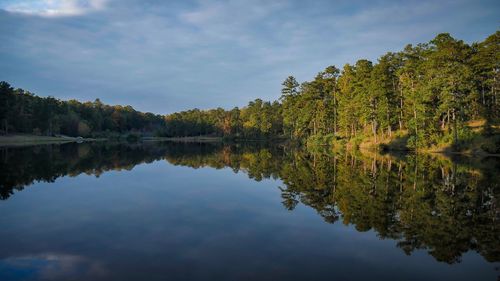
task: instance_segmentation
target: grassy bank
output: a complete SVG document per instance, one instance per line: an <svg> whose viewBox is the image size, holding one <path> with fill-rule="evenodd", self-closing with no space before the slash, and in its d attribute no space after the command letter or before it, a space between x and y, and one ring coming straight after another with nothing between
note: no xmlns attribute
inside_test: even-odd
<svg viewBox="0 0 500 281"><path fill-rule="evenodd" d="M455 154L460 154L474 156L500 156L500 135L482 136L484 135L472 135L466 140L460 140L458 145L454 145L452 141L446 141L427 147L418 149L418 153L432 153ZM370 138L362 142L359 146L360 149L368 149L382 151L416 151L407 145L408 137L407 135L403 135L392 139L387 139L377 142Z"/></svg>
<svg viewBox="0 0 500 281"><path fill-rule="evenodd" d="M141 139L144 141L162 141L181 142L219 142L223 140L224 139L220 137L206 136L195 136L193 137L145 137Z"/></svg>
<svg viewBox="0 0 500 281"><path fill-rule="evenodd" d="M393 132L390 136L386 134L374 136L368 132L364 135L359 135L350 139L337 137L332 134L323 136L312 136L307 139L306 143L307 147L313 149L316 147L327 147L334 150L362 150L403 152L412 151L412 152L425 153L460 154L474 156L500 156L500 126L489 126L489 133L485 133L485 124L484 120L476 120L466 124L466 130L462 131L458 136L458 142L454 143L454 138L451 132L444 133L433 145L416 150L410 144L410 138L407 131L401 131Z"/></svg>
<svg viewBox="0 0 500 281"><path fill-rule="evenodd" d="M281 137L263 138L252 138L230 137L206 136L193 136L191 137L143 137L141 141L160 141L183 142L225 142L230 143L235 142L233 143L254 142L263 142L282 143L288 141L288 138Z"/></svg>
<svg viewBox="0 0 500 281"><path fill-rule="evenodd" d="M90 141L94 141L97 139L81 138L72 137L64 136L44 136L21 134L14 134L12 135L6 135L0 136L0 146L21 146L25 145L48 144L55 144L73 142Z"/></svg>

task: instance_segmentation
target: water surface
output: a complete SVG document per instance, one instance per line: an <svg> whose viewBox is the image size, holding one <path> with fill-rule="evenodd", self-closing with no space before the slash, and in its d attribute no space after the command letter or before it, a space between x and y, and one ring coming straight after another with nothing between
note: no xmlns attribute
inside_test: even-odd
<svg viewBox="0 0 500 281"><path fill-rule="evenodd" d="M449 159L437 156L391 155L309 152L284 146L152 143L130 145L97 143L0 148L0 280L390 280L496 280L499 275L500 247L500 161L494 158L476 159Z"/></svg>

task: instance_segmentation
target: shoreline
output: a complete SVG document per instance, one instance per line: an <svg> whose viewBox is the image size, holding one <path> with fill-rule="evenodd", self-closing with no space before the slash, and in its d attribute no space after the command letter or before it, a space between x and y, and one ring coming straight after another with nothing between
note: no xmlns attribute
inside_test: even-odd
<svg viewBox="0 0 500 281"><path fill-rule="evenodd" d="M43 145L50 144L61 144L75 142L81 142L98 141L101 139L87 138L76 137L62 136L44 136L17 134L13 134L11 135L6 135L0 136L0 147L19 146Z"/></svg>
<svg viewBox="0 0 500 281"><path fill-rule="evenodd" d="M201 136L197 136L195 137L144 137L140 140L147 142L167 141L172 142L187 142L185 143L192 142L222 142L224 138L220 137Z"/></svg>
<svg viewBox="0 0 500 281"><path fill-rule="evenodd" d="M103 138L98 139L92 138L73 137L65 136L44 136L17 134L0 136L0 147L25 146L72 143L74 142L78 143L100 141L109 141L109 139ZM356 149L345 145L340 149L344 150L355 151L355 150L364 151L377 152L383 154L401 153L406 154L432 154L450 156L461 156L478 158L491 157L500 157L500 154L494 154L483 151L453 151L446 149L424 149L419 151L415 151L407 149L399 149L389 148L381 150L378 146L362 145ZM226 141L235 143L264 142L270 142L283 143L284 139L234 139L226 140L222 137L208 136L196 136L192 137L142 137L139 142L167 142L190 143L221 143ZM332 146L327 143L312 145L311 147L320 147L327 148Z"/></svg>

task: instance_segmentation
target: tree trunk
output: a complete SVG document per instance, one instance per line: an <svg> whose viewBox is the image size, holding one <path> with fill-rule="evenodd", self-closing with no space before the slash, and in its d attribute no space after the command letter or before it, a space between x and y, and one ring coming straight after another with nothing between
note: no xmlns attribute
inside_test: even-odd
<svg viewBox="0 0 500 281"><path fill-rule="evenodd" d="M492 89L493 87L494 100L494 104L496 107L497 103L497 97L496 88L496 84L497 80L495 75L494 80L493 86ZM498 70L497 68L497 72L498 74Z"/></svg>
<svg viewBox="0 0 500 281"><path fill-rule="evenodd" d="M449 127L450 121L450 110L448 110L447 113L447 122L448 126L446 127Z"/></svg>
<svg viewBox="0 0 500 281"><path fill-rule="evenodd" d="M416 159L415 161L415 168L414 175L415 179L414 177L414 183L413 188L415 191L417 186L418 172L418 163Z"/></svg>
<svg viewBox="0 0 500 281"><path fill-rule="evenodd" d="M400 108L399 125L399 129L402 130L403 126L403 96L403 92L401 88L400 95Z"/></svg>
<svg viewBox="0 0 500 281"><path fill-rule="evenodd" d="M455 111L453 108L452 116L453 124L454 130L453 128L454 134L454 145L455 149L458 149L458 140L457 123L457 122L456 118Z"/></svg>
<svg viewBox="0 0 500 281"><path fill-rule="evenodd" d="M391 124L390 117L389 106L387 106L386 114L388 125L388 134L390 138L391 135ZM389 105L389 100L387 97L387 101ZM382 131L383 133L383 128Z"/></svg>
<svg viewBox="0 0 500 281"><path fill-rule="evenodd" d="M417 112L415 108L415 106L413 111L414 111L415 127L415 136L418 141L418 127Z"/></svg>
<svg viewBox="0 0 500 281"><path fill-rule="evenodd" d="M337 134L337 111L336 106L335 104L334 111L334 135L336 138Z"/></svg>
<svg viewBox="0 0 500 281"><path fill-rule="evenodd" d="M481 93L482 91L482 101L484 107L485 103L486 105L485 100L484 85L483 86L482 84L481 89L482 87Z"/></svg>

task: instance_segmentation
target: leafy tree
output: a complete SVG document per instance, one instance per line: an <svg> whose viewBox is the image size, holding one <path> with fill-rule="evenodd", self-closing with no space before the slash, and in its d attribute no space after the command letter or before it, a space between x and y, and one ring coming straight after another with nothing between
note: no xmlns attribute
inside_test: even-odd
<svg viewBox="0 0 500 281"><path fill-rule="evenodd" d="M359 144L363 138L372 138L374 142L384 141L403 136L408 148L418 150L440 144L452 144L457 151L475 135L468 124L478 119L485 120L482 132L493 140L487 146L489 151L497 151L500 144L495 140L500 122L498 102L498 92L500 80L500 32L497 31L483 41L469 45L445 33L439 34L428 43L406 46L402 51L381 56L375 64L363 58L353 65L345 64L341 71L334 66L328 66L311 80L300 83L292 76L288 76L282 83L281 95L278 101L264 101L259 99L249 102L247 106L228 110L221 108L204 110L196 109L177 112L164 116L136 111L131 106L105 105L98 99L93 102L61 101L52 97L42 98L21 89L14 89L6 82L0 82L0 128L3 133L17 132L50 135L55 134L101 136L135 133L177 137L184 137L205 135L229 138L266 139L285 137L303 143L315 142L321 144L335 142Z"/></svg>

